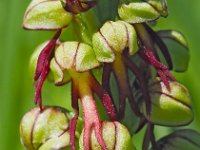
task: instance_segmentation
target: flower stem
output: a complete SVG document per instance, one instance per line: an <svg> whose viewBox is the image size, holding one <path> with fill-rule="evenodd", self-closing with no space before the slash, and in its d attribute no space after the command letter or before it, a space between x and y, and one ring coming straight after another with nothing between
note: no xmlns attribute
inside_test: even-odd
<svg viewBox="0 0 200 150"><path fill-rule="evenodd" d="M126 66L133 72L140 84L140 88L142 92L143 96L145 100L147 114L149 115L151 108L151 101L150 96L147 89L148 85L148 84L143 74L139 72L141 71L139 69L129 57L128 55L124 55L123 58L123 60Z"/></svg>
<svg viewBox="0 0 200 150"><path fill-rule="evenodd" d="M72 99L72 106L74 110L75 114L70 123L70 142L71 148L72 150L76 150L75 143L75 134L77 121L79 116L79 112L78 99L79 98L78 91L77 87L76 82L75 83L72 79L71 95Z"/></svg>
<svg viewBox="0 0 200 150"><path fill-rule="evenodd" d="M152 148L154 150L158 150L156 143L154 132L154 125L153 124L149 122L147 126L146 132L145 135L143 142L143 145L142 150L148 150L148 148L151 142Z"/></svg>
<svg viewBox="0 0 200 150"><path fill-rule="evenodd" d="M136 30L141 43L140 44L144 45L149 48L154 49L153 43L152 39L144 26L144 24L134 24L134 26Z"/></svg>
<svg viewBox="0 0 200 150"><path fill-rule="evenodd" d="M114 72L114 74L118 84L119 94L120 102L119 111L120 119L123 119L125 111L125 108L126 98L128 98L130 105L132 109L136 115L140 116L141 114L139 110L136 102L132 94L131 89L129 84L128 73L123 61L121 54L117 55L115 60L112 64L112 68Z"/></svg>
<svg viewBox="0 0 200 150"><path fill-rule="evenodd" d="M97 18L95 16L93 11L91 10L87 12L84 12L86 13L76 15L72 21L74 33L75 33L75 38L76 38L81 42L83 42L91 45L92 43L92 36L97 29Z"/></svg>
<svg viewBox="0 0 200 150"><path fill-rule="evenodd" d="M102 132L102 124L99 117L96 106L95 101L93 96L93 92L91 87L90 84L89 72L81 73L77 73L76 71L72 70L69 71L72 77L74 82L76 82L75 84L77 87L79 94L83 111L84 117L84 130L83 137L84 149L86 150L90 150L90 146L91 134L92 128L94 128L96 139L97 137L98 142L103 150L107 150L105 143L103 139Z"/></svg>

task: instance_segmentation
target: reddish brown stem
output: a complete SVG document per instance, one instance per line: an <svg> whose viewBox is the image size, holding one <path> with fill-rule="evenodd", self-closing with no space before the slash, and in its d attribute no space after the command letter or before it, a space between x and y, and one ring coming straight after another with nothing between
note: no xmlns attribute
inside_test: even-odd
<svg viewBox="0 0 200 150"><path fill-rule="evenodd" d="M112 71L113 71L118 85L119 97L120 101L119 112L119 119L123 119L125 111L126 99L127 98L131 107L131 108L133 111L137 116L141 116L141 114L138 107L136 102L132 94L131 88L129 83L128 74L126 67L124 64L123 60L121 55L119 56L117 56L115 62L113 62L112 67Z"/></svg>
<svg viewBox="0 0 200 150"><path fill-rule="evenodd" d="M126 98L126 96L124 94L120 93L119 93L119 98L120 102L119 107L119 119L122 120L124 118L125 112Z"/></svg>
<svg viewBox="0 0 200 150"><path fill-rule="evenodd" d="M151 129L149 125L148 125L146 130L143 142L142 149L143 150L148 150L150 143L151 138L150 140Z"/></svg>
<svg viewBox="0 0 200 150"><path fill-rule="evenodd" d="M138 80L140 84L140 86L143 96L145 100L147 113L149 114L151 109L151 100L147 89L148 85L148 84L145 78L142 73L141 73L139 69L129 57L126 53L123 57L123 60L125 64L134 74Z"/></svg>
<svg viewBox="0 0 200 150"><path fill-rule="evenodd" d="M76 150L75 143L75 134L77 121L79 116L79 112L78 99L79 95L78 97L78 93L77 84L76 86L74 81L72 81L71 93L72 99L72 106L74 110L75 114L70 123L70 142L71 148L72 150Z"/></svg>
<svg viewBox="0 0 200 150"><path fill-rule="evenodd" d="M157 144L156 143L156 139L154 133L154 124L150 124L151 128L151 132L150 136L152 148L154 150L158 150Z"/></svg>
<svg viewBox="0 0 200 150"><path fill-rule="evenodd" d="M109 81L111 75L112 69L110 64L108 64L104 63L103 69L102 82L102 86L109 94L111 97L110 85L110 81L109 83L110 79Z"/></svg>
<svg viewBox="0 0 200 150"><path fill-rule="evenodd" d="M143 141L142 150L146 150L150 149L148 148L151 142L152 148L154 150L158 150L156 143L156 141L154 133L154 124L153 124L149 122L147 125L147 127L144 139Z"/></svg>
<svg viewBox="0 0 200 150"><path fill-rule="evenodd" d="M135 134L136 134L144 127L147 122L146 118L145 117L141 117L140 120L140 122L138 127L136 131L135 130Z"/></svg>

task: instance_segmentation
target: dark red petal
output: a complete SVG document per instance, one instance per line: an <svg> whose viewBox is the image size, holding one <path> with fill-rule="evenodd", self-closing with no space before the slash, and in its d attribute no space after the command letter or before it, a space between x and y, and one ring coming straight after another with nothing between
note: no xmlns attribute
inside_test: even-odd
<svg viewBox="0 0 200 150"><path fill-rule="evenodd" d="M158 74L161 78L166 87L169 89L169 82L167 78L167 77L171 80L175 80L175 79L171 74L166 66L158 61L155 56L152 50L148 48L144 48L140 50L139 53L142 58L150 64L154 66L157 71Z"/></svg>
<svg viewBox="0 0 200 150"><path fill-rule="evenodd" d="M35 73L34 80L37 81L42 72L45 62L47 58L52 51L52 49L53 49L55 45L57 40L59 37L61 33L61 30L58 30L54 36L49 42L43 49L40 54L38 58L37 65Z"/></svg>
<svg viewBox="0 0 200 150"><path fill-rule="evenodd" d="M76 86L74 82L72 81L71 93L72 101L72 106L75 112L75 114L70 123L70 141L71 149L74 150L76 149L75 144L75 136L77 121L79 116L79 112L78 99L78 91Z"/></svg>
<svg viewBox="0 0 200 150"><path fill-rule="evenodd" d="M54 47L55 49L56 42L61 33L61 30L58 30L56 34L54 36L41 52L38 59L37 66L35 73L34 80L38 82L36 83L35 87L36 91L35 92L35 103L38 104L39 104L41 111L42 109L42 97L41 93L44 82L46 79L50 70L50 63L53 53Z"/></svg>
<svg viewBox="0 0 200 150"><path fill-rule="evenodd" d="M95 78L92 74L90 77L91 85L92 88L95 93L97 93L97 95L101 98L102 102L102 103L104 106L110 119L113 121L114 121L118 120L117 111L114 103L110 96L103 88Z"/></svg>

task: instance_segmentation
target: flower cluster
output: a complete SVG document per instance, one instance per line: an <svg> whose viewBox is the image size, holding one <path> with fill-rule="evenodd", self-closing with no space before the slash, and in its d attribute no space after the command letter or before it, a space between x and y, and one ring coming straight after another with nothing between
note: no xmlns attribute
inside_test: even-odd
<svg viewBox="0 0 200 150"><path fill-rule="evenodd" d="M117 3L117 14L114 19L99 22L100 26L94 23L98 16L93 9L99 5L98 1L90 0L32 0L25 13L23 23L23 28L31 30L51 30L55 31L54 37L38 46L32 56L30 62L30 68L34 74L35 88L35 102L38 106L26 114L22 120L20 127L21 139L24 146L28 149L35 149L44 150L70 148L73 150L80 148L86 150L112 150L116 149L123 150L134 150L135 148L131 140L131 134L139 132L147 124L147 130L144 138L143 147L144 150L148 149L151 142L153 149L157 149L159 143L156 143L153 131L155 125L168 126L181 126L189 124L193 119L190 96L186 88L175 80L170 70L178 72L184 72L187 68L189 58L187 42L182 34L173 30L154 31L151 27L151 23L162 17L167 17L168 13L167 4L165 0L142 0L136 1L122 0ZM47 107L42 105L42 89L44 81L49 78L56 86L60 86L71 83L71 104L74 110L73 114L63 109L55 107ZM70 24L73 26L77 38L73 41L60 40L60 36ZM95 100L99 98L110 120L102 120ZM98 81L93 72L94 68L100 70L102 81ZM83 113L83 122L79 114L79 105ZM116 88L112 83L116 83ZM132 117L128 118L127 114ZM181 59L182 55L185 59ZM130 125L133 120L134 123Z"/></svg>

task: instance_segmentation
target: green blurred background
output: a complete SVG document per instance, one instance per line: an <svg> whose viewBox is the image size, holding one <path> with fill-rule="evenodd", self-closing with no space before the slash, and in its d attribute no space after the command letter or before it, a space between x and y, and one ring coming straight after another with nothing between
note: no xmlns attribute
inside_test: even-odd
<svg viewBox="0 0 200 150"><path fill-rule="evenodd" d="M40 43L48 39L52 36L52 33L31 31L26 31L22 29L22 22L23 14L30 0L13 1L15 0L1 0L0 3L0 66L0 101L1 99L0 108L0 150L20 150L24 148L20 145L19 134L19 124L23 114L34 106L33 100L34 92L32 79L30 77L28 68L29 58L35 47ZM190 1L186 0L168 0L170 14L167 19L161 19L158 24L157 28L168 29L176 29L182 32L187 37L190 47L190 51L191 59L189 68L186 73L176 75L178 80L187 86L192 96L194 112L195 112L195 121L188 127L200 131L200 67L199 61L200 52L199 48L200 44L200 0L194 0ZM63 87L59 88L55 87L51 84L46 83L44 89L44 96L45 104L52 104L66 106L70 104L70 98L65 99L69 93L68 87ZM155 131L158 137L166 133L169 130L165 128L160 128ZM137 138L135 139L136 145L140 145L142 141ZM66 34L69 40L72 34L70 30Z"/></svg>

